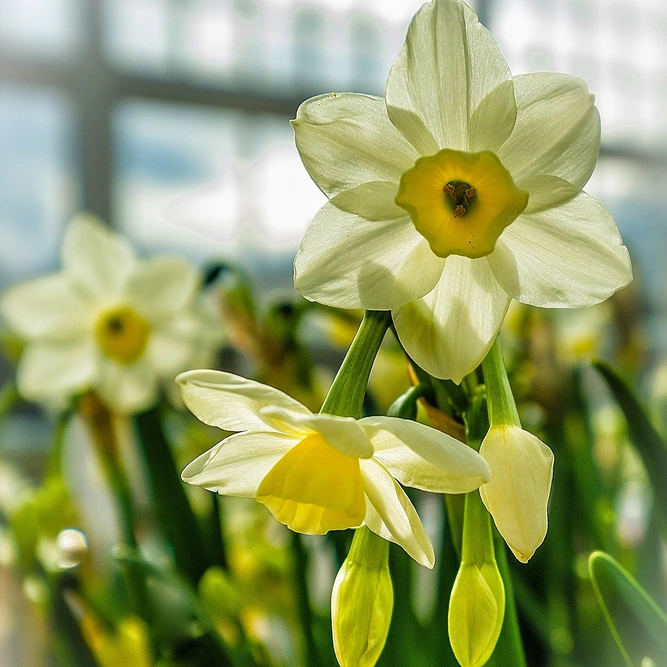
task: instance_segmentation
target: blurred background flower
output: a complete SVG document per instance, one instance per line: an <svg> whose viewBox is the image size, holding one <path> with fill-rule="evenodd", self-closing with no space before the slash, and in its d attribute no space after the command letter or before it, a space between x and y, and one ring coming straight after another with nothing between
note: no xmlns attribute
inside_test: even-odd
<svg viewBox="0 0 667 667"><path fill-rule="evenodd" d="M142 254L176 253L203 267L231 343L221 353L218 366L276 385L316 410L359 320L356 313L334 314L301 303L292 291L292 258L311 218L325 200L302 167L288 122L303 99L323 92L351 90L379 95L419 0L0 0L0 290L56 270L64 227L77 211L88 210L130 239ZM470 0L497 40L514 74L539 70L564 71L585 77L602 115L601 160L586 190L610 208L633 257L636 282L607 303L580 313L548 313L516 305L506 318L505 335L510 374L523 425L551 444L556 456L550 535L525 572L534 590L516 589L524 631L539 665L548 651L567 666L574 646L581 664L612 664L596 641L606 633L586 581L584 550L608 548L629 568L639 563L643 582L652 581L663 557L644 469L628 442L625 421L592 371L580 368L593 356L611 357L634 381L666 427L667 345L667 262L667 6L661 0ZM39 489L57 423L30 404L18 403L10 385L0 393L0 492L0 589L0 662L11 666L49 664L43 586L31 575L16 580L4 567L25 560L49 561L62 528L84 527L91 550L81 572L97 594L111 569L109 551L117 532L109 497L99 491L101 475L82 446L81 427L72 431L63 466L74 503L58 478ZM235 500L223 505L229 574L212 573L199 584L206 615L231 643L245 631L261 664L292 665L302 648L286 533L260 508ZM439 603L433 573L415 574L391 556L397 594L419 602L403 608L410 630L388 637L387 664L405 664L406 637L434 655L441 649L430 615ZM326 636L329 591L344 544L314 539L302 554L313 564L311 595L319 638ZM404 358L389 335L371 379L371 411L383 412L407 386ZM184 444L174 455L181 466L215 443L212 431L167 412L169 432ZM97 617L86 625L100 652L134 638L141 648L143 630L128 616L113 635ZM150 511L142 476L130 465L148 551L163 555L144 518ZM435 542L441 528L442 502L419 496L421 514ZM0 384L10 377L19 349L1 333ZM190 498L199 517L210 516L208 495L196 489ZM270 646L271 662L261 656Z"/></svg>

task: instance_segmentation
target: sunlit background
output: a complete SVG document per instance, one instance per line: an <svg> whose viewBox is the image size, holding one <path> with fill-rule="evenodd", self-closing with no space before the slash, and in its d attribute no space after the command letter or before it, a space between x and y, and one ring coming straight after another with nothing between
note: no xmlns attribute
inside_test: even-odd
<svg viewBox="0 0 667 667"><path fill-rule="evenodd" d="M261 287L291 289L291 261L308 223L324 199L301 165L288 121L305 98L330 91L353 91L382 95L384 82L419 0L0 0L0 289L56 268L63 228L74 213L84 208L102 217L146 252L175 250L200 262L221 258L244 264ZM667 353L667 233L667 3L662 0L481 0L471 3L496 38L514 74L539 70L562 71L583 76L594 95L603 120L600 164L586 189L612 210L632 257L642 299L638 305L651 354L655 360ZM12 449L29 463L31 452L47 447L47 426L35 418L4 423L3 450Z"/></svg>

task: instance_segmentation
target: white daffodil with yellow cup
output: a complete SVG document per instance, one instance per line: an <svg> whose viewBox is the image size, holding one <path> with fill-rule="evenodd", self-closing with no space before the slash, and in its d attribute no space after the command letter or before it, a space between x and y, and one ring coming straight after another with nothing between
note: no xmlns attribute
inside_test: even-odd
<svg viewBox="0 0 667 667"><path fill-rule="evenodd" d="M311 177L329 198L305 234L295 261L295 287L307 298L333 307L390 310L398 336L409 355L431 375L459 382L483 360L500 328L511 299L541 307L583 307L603 301L632 280L630 260L611 214L597 201L582 190L597 163L600 141L599 115L584 80L566 74L540 73L512 76L494 40L470 8L458 0L437 0L422 7L413 19L404 45L388 76L384 98L351 93L324 95L303 102L293 123L298 151Z"/></svg>
<svg viewBox="0 0 667 667"><path fill-rule="evenodd" d="M111 410L120 413L132 413L149 408L157 399L160 380L172 380L177 373L202 360L202 354L209 355L219 341L217 322L211 327L211 316L198 306L197 300L202 278L200 272L185 260L174 257L157 257L141 261L127 241L90 216L79 216L68 225L63 242L61 271L11 288L1 296L0 310L10 328L27 342L18 366L17 380L19 391L27 398L39 401L62 400L84 391L94 390Z"/></svg>
<svg viewBox="0 0 667 667"><path fill-rule="evenodd" d="M318 534L365 525L376 534L401 546L420 564L430 567L434 564L433 547L412 504L398 482L405 485L439 493L464 493L477 488L489 479L487 464L477 452L449 436L419 423L383 416L356 419L321 413L315 415L297 401L277 389L226 372L194 369L177 377L184 403L203 423L236 433L226 438L186 466L182 476L186 482L226 495L255 498L269 509L276 519L297 533Z"/></svg>

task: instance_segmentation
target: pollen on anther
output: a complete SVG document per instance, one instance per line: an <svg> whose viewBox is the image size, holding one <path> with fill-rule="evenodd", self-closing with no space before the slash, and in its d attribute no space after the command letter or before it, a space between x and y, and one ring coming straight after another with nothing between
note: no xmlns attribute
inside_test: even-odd
<svg viewBox="0 0 667 667"><path fill-rule="evenodd" d="M456 206L453 212L453 216L456 218L464 216L466 212L466 209L461 205L457 205L459 206Z"/></svg>
<svg viewBox="0 0 667 667"><path fill-rule="evenodd" d="M452 195L455 193L455 187L450 182L443 187L443 192L447 194Z"/></svg>
<svg viewBox="0 0 667 667"><path fill-rule="evenodd" d="M472 186L465 191L465 195L470 199L475 197L477 193L476 188Z"/></svg>

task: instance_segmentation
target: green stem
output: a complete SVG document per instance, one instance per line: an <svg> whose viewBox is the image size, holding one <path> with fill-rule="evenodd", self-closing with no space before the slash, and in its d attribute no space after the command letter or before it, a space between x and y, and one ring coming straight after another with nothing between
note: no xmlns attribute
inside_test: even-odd
<svg viewBox="0 0 667 667"><path fill-rule="evenodd" d="M177 567L195 586L210 564L206 556L207 551L194 513L186 496L184 485L180 479L170 447L164 434L157 408L135 415L135 423L139 441L146 464L152 496L162 530L172 547Z"/></svg>
<svg viewBox="0 0 667 667"><path fill-rule="evenodd" d="M68 587L67 583L68 575L61 575L60 573L47 579L50 590L49 603L50 618L53 632L52 647L60 667L98 667L99 664L83 636L80 625L69 604L66 597Z"/></svg>
<svg viewBox="0 0 667 667"><path fill-rule="evenodd" d="M507 558L507 550L500 534L494 528L494 536L496 559L505 589L505 598L506 602L504 623L495 649L488 664L489 667L496 665L500 667L507 665L514 667L527 667L520 630L511 574Z"/></svg>
<svg viewBox="0 0 667 667"><path fill-rule="evenodd" d="M391 321L391 313L387 311L366 311L362 322L321 408L321 412L341 416L350 416L356 418L361 416L366 387L371 370L380 346Z"/></svg>
<svg viewBox="0 0 667 667"><path fill-rule="evenodd" d="M490 517L482 501L478 491L473 491L465 495L465 504L462 549L462 563L473 564L481 564L487 562L493 562L495 559Z"/></svg>
<svg viewBox="0 0 667 667"><path fill-rule="evenodd" d="M293 532L292 539L293 567L297 609L303 631L305 646L305 663L310 667L317 667L320 663L319 654L315 640L313 624L313 615L311 606L307 580L308 566L308 556L302 541L301 535Z"/></svg>
<svg viewBox="0 0 667 667"><path fill-rule="evenodd" d="M46 477L60 476L62 472L62 451L64 444L66 431L73 413L72 409L67 409L57 417L54 430L51 449L47 465Z"/></svg>
<svg viewBox="0 0 667 667"><path fill-rule="evenodd" d="M125 543L132 547L137 547L135 532L135 514L131 490L120 457L116 435L110 412L106 408L95 394L90 393L83 396L79 402L79 412L88 429L92 439L117 503Z"/></svg>
<svg viewBox="0 0 667 667"><path fill-rule="evenodd" d="M215 493L210 493L210 500L211 510L208 516L208 527L207 536L209 544L209 552L212 565L217 565L228 570L228 560L224 536L222 528L223 524L223 510L221 504L221 499L219 495Z"/></svg>
<svg viewBox="0 0 667 667"><path fill-rule="evenodd" d="M0 390L0 419L2 419L14 406L19 400L19 395L14 382L10 380L4 384Z"/></svg>
<svg viewBox="0 0 667 667"><path fill-rule="evenodd" d="M520 420L505 368L499 337L496 338L491 349L483 361L482 366L487 393L490 426L521 426Z"/></svg>

